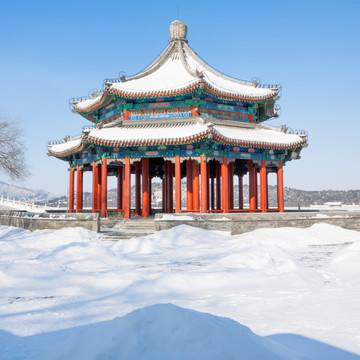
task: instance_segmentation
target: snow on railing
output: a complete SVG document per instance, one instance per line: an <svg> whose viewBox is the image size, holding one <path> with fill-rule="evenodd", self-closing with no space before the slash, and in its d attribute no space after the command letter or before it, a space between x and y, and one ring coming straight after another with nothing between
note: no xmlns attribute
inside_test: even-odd
<svg viewBox="0 0 360 360"><path fill-rule="evenodd" d="M2 195L0 198L0 204L19 210L28 210L33 211L37 210L44 211L47 209L60 209L60 205L58 202L57 206L50 206L47 202L43 205L35 204L35 202L33 201L26 201L26 199L25 198L21 199L10 198L9 196L5 197Z"/></svg>
<svg viewBox="0 0 360 360"><path fill-rule="evenodd" d="M75 135L73 136L65 136L63 139L59 140L52 140L47 142L47 144L48 146L62 144L80 137L82 135Z"/></svg>
<svg viewBox="0 0 360 360"><path fill-rule="evenodd" d="M308 135L308 132L305 130L293 130L288 128L283 132L286 132L288 134L293 134L301 136L305 136L307 139Z"/></svg>
<svg viewBox="0 0 360 360"><path fill-rule="evenodd" d="M275 129L283 132L287 134L292 134L302 136L308 136L308 132L305 130L295 130L290 128L286 125L282 125L278 126L271 126L272 129Z"/></svg>
<svg viewBox="0 0 360 360"><path fill-rule="evenodd" d="M72 104L86 100L90 99L91 96L89 95L84 96L71 98L69 99L69 103Z"/></svg>
<svg viewBox="0 0 360 360"><path fill-rule="evenodd" d="M86 96L77 97L71 98L69 100L69 106L70 110L73 110L76 104L80 102L85 100L89 100L91 98L90 95L88 95Z"/></svg>
<svg viewBox="0 0 360 360"><path fill-rule="evenodd" d="M103 89L107 86L111 85L112 83L116 83L125 82L126 80L126 73L123 71L122 70L119 74L118 78L110 78L104 79L103 84Z"/></svg>
<svg viewBox="0 0 360 360"><path fill-rule="evenodd" d="M121 78L107 78L109 79L104 79L103 84L106 86L111 85L113 83L118 83L122 82Z"/></svg>
<svg viewBox="0 0 360 360"><path fill-rule="evenodd" d="M281 89L282 86L279 84L260 84L260 83L256 85L257 88L261 88L276 89Z"/></svg>
<svg viewBox="0 0 360 360"><path fill-rule="evenodd" d="M84 96L70 98L69 101L69 106L72 110L76 104L85 100L87 100L91 99L100 94L103 93L103 89L102 91L98 91L97 89L90 89L88 95Z"/></svg>
<svg viewBox="0 0 360 360"><path fill-rule="evenodd" d="M85 132L87 132L97 128L97 125L86 125L82 127L82 131Z"/></svg>

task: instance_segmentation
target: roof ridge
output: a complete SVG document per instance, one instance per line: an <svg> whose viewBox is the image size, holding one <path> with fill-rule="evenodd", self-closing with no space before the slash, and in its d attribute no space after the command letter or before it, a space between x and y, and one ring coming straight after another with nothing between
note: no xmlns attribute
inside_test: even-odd
<svg viewBox="0 0 360 360"><path fill-rule="evenodd" d="M196 78L198 78L199 77L197 73L191 69L189 65L186 60L184 53L186 51L182 45L183 45L183 42L178 41L180 42L180 51L179 51L181 55L180 56L181 61L184 66L184 67L188 73Z"/></svg>
<svg viewBox="0 0 360 360"><path fill-rule="evenodd" d="M235 83L240 83L240 84L252 87L257 87L254 84L244 80L239 80L224 74L212 67L203 60L200 58L188 44L184 43L185 52L188 53L191 58L192 58L207 70L214 74L214 75L218 76L227 80L229 80Z"/></svg>
<svg viewBox="0 0 360 360"><path fill-rule="evenodd" d="M138 79L149 75L159 69L165 62L170 56L174 49L174 43L169 43L169 44L162 53L158 56L156 58L151 64L144 69L138 73L126 79L126 81L128 81Z"/></svg>

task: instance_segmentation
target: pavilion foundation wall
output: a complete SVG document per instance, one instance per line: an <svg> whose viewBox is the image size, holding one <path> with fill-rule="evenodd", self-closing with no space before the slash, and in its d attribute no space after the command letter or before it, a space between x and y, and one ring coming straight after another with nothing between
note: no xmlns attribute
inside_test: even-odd
<svg viewBox="0 0 360 360"><path fill-rule="evenodd" d="M324 223L337 226L351 230L360 231L360 213L352 212L353 213L335 212L299 212L293 212L289 213L252 213L230 214L190 214L178 215L174 214L171 218L166 217L162 220L163 214L156 214L155 219L155 230L165 230L183 224L209 230L228 231L233 235L244 233L262 228L272 228L289 227L304 228L309 227L315 224Z"/></svg>
<svg viewBox="0 0 360 360"><path fill-rule="evenodd" d="M9 210L5 211L0 211L0 225L13 226L33 231L35 230L52 229L54 230L66 227L79 227L98 232L100 231L100 216L96 213L72 213L68 214L64 213L35 213L24 211L12 211Z"/></svg>

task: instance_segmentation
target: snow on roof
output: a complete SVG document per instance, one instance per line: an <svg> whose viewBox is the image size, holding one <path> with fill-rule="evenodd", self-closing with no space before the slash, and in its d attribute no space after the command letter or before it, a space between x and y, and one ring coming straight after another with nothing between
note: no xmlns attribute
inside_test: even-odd
<svg viewBox="0 0 360 360"><path fill-rule="evenodd" d="M111 89L126 91L130 93L140 93L156 91L169 91L187 87L198 82L198 79L193 76L186 70L179 57L173 59L170 56L159 69L146 76L133 80L129 80L122 83L115 83L110 86Z"/></svg>
<svg viewBox="0 0 360 360"><path fill-rule="evenodd" d="M48 145L48 149L51 154L57 155L65 153L72 150L78 149L81 145L82 141L82 137L81 136L74 139L58 144L52 144Z"/></svg>
<svg viewBox="0 0 360 360"><path fill-rule="evenodd" d="M106 83L107 87L103 93L98 94L92 98L75 103L75 110L83 111L103 102L106 94L113 93L123 97L169 96L184 92L195 86L203 88L209 91L214 91L216 95L252 101L259 101L272 98L276 96L278 90L276 86L268 88L262 88L253 83L238 80L222 74L212 68L200 59L192 49L187 45L186 32L186 25L181 22L173 23L170 27L171 40L167 48L145 69L136 75L122 80L108 80Z"/></svg>
<svg viewBox="0 0 360 360"><path fill-rule="evenodd" d="M195 123L191 124L179 125L174 124L139 126L125 126L114 128L95 129L90 131L88 139L91 142L103 142L111 144L115 146L125 146L140 143L154 143L154 144L175 142L183 142L190 141L195 138L206 134L209 130L206 125Z"/></svg>
<svg viewBox="0 0 360 360"><path fill-rule="evenodd" d="M71 153L80 151L87 142L108 146L128 146L146 144L150 145L190 143L206 137L213 138L217 141L232 145L262 147L283 148L292 148L303 145L306 141L303 137L293 134L287 134L281 131L257 125L249 126L249 124L234 124L231 126L227 126L206 122L201 118L196 118L192 121L179 123L156 123L147 125L127 124L119 127L103 128L95 128L89 131L87 137L83 136L60 144L48 145L49 153L56 156L65 156Z"/></svg>
<svg viewBox="0 0 360 360"><path fill-rule="evenodd" d="M202 61L188 45L184 43L183 46L185 53L185 57L187 65L193 72L197 73L202 72L204 76L205 81L214 87L222 91L245 96L252 98L253 97L267 97L276 95L277 91L276 89L261 88L257 88L256 85L248 82L238 80L227 76L220 73Z"/></svg>
<svg viewBox="0 0 360 360"><path fill-rule="evenodd" d="M87 109L88 108L98 103L101 99L103 95L103 93L99 93L95 95L92 98L84 100L77 102L74 103L74 107L79 110Z"/></svg>
<svg viewBox="0 0 360 360"><path fill-rule="evenodd" d="M179 124L174 123L168 124L158 124L143 126L125 126L113 128L94 129L90 131L88 138L90 142L102 144L110 146L129 146L142 143L147 144L162 144L183 143L192 141L211 134L218 140L231 144L235 144L249 146L287 148L291 148L302 145L306 142L301 136L293 134L289 134L276 130L262 127L258 125L253 127L229 126L214 125L211 123L202 123L195 122L191 123Z"/></svg>
<svg viewBox="0 0 360 360"><path fill-rule="evenodd" d="M215 125L214 129L219 135L225 139L229 139L243 142L244 143L248 143L271 146L284 146L289 147L298 146L305 142L299 135L291 134L287 134L283 132L277 130L266 128L256 127L251 129L247 128L241 128L227 127Z"/></svg>
<svg viewBox="0 0 360 360"><path fill-rule="evenodd" d="M220 73L203 62L184 41L178 41L178 44L170 43L167 49L146 69L137 75L129 78L124 82L117 82L109 84L109 90L125 94L140 95L152 94L158 92L162 93L167 92L171 93L176 90L181 91L192 85L198 84L202 84L226 94L248 99L259 100L274 97L277 93L277 89L273 88L259 88L254 84L234 79Z"/></svg>

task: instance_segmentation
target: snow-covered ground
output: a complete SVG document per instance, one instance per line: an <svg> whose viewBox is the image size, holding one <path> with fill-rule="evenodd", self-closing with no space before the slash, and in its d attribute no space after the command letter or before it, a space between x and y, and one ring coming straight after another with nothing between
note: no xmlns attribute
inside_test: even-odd
<svg viewBox="0 0 360 360"><path fill-rule="evenodd" d="M338 211L351 212L356 212L360 211L360 205L353 204L351 205L343 204L337 205L333 205L325 204L323 205L310 205L309 207L301 206L301 211L335 211L340 212ZM298 207L286 207L285 210L290 211L298 211ZM331 204L335 204L337 203L333 203Z"/></svg>
<svg viewBox="0 0 360 360"><path fill-rule="evenodd" d="M194 228L183 225L142 238L113 242L102 242L98 234L79 228L70 228L54 231L47 230L31 232L9 227L0 227L0 359L247 359L288 359L345 360L360 359L360 233L320 223L308 229L285 228L260 230L236 236Z"/></svg>

